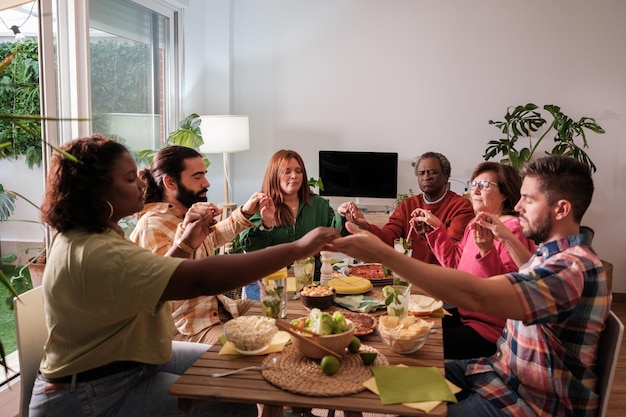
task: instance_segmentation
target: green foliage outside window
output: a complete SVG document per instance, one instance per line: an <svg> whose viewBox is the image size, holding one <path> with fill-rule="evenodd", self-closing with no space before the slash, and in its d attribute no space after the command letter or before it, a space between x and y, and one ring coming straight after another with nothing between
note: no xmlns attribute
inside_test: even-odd
<svg viewBox="0 0 626 417"><path fill-rule="evenodd" d="M38 44L30 39L21 44L6 42L0 43L0 59L4 60L14 52L18 52L0 76L0 113L8 117L0 117L0 158L16 158L23 155L29 168L40 165L42 159L41 122L38 118L40 112ZM34 115L38 117L31 119L24 118L14 119L7 115Z"/></svg>
<svg viewBox="0 0 626 417"><path fill-rule="evenodd" d="M116 41L105 40L90 44L91 64L92 108L93 114L106 113L128 113L149 114L153 113L152 99L150 57L150 49L148 45L140 44L121 43Z"/></svg>

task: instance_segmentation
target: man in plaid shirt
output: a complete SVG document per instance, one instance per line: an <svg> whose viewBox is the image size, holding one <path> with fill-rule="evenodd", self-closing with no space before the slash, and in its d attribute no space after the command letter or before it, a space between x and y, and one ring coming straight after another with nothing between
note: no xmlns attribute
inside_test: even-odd
<svg viewBox="0 0 626 417"><path fill-rule="evenodd" d="M201 154L191 148L180 146L168 146L157 152L149 169L142 170L140 174L147 183L146 202L137 225L131 234L130 239L139 245L149 249L158 254L196 259L214 255L216 249L230 242L240 231L255 225L248 220L268 200L262 193L255 193L242 207L235 209L227 219L214 223L203 243L198 248L191 248L178 239L182 233L182 226L185 216L219 216L221 209L207 201L206 192L210 185L206 177L206 171ZM190 341L213 344L222 333L220 326L222 318L237 317L249 308L249 301L237 301L222 295L217 296L203 296L186 300L172 301L172 314L177 331L174 336L174 340Z"/></svg>
<svg viewBox="0 0 626 417"><path fill-rule="evenodd" d="M599 402L597 387L597 354L598 342L610 309L611 297L602 262L580 230L580 222L591 201L594 187L589 167L573 158L564 156L548 156L528 163L521 170L524 179L521 189L521 199L516 205L524 236L540 244L533 257L516 272L482 279L461 271L425 264L388 249L384 244L363 232L348 226L353 235L334 241L336 250L369 262L381 262L429 294L468 309L506 318L507 322L493 356L446 363L446 377L463 390L457 397L459 403L448 405L448 416L597 416ZM505 243L512 254L524 252L523 246L495 216L478 212L476 232L491 234Z"/></svg>

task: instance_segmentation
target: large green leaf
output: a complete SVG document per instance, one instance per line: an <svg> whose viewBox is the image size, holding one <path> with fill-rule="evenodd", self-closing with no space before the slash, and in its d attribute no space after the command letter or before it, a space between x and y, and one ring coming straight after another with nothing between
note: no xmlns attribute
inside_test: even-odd
<svg viewBox="0 0 626 417"><path fill-rule="evenodd" d="M15 207L15 193L5 190L2 184L0 184L0 222L4 222L14 213Z"/></svg>
<svg viewBox="0 0 626 417"><path fill-rule="evenodd" d="M497 121L489 120L489 124L494 125L506 136L500 139L488 141L483 157L486 161L502 154L501 162L517 167L532 159L534 153L546 135L551 134L555 145L551 152L546 153L565 155L573 157L589 166L593 173L597 168L583 149L589 146L585 132L585 128L599 134L605 133L604 129L591 117L582 117L577 123L562 112L560 107L552 104L544 105L543 109L552 116L552 120L547 130L532 144L532 135L540 131L547 122L538 110L538 106L533 103L508 107L503 121ZM530 147L525 147L520 150L516 149L516 143L519 137L527 137ZM583 142L581 147L575 142L578 137Z"/></svg>

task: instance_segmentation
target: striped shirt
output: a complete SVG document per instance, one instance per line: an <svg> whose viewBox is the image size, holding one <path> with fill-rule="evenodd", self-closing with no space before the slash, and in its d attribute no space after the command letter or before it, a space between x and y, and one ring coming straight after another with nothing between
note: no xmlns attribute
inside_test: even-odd
<svg viewBox="0 0 626 417"><path fill-rule="evenodd" d="M600 398L596 392L596 357L599 338L610 309L611 298L603 265L599 257L587 243L586 235L580 234L539 245L533 258L520 268L520 272L507 274L515 289L524 311L524 320L508 320L503 333L498 342L498 350L493 356L470 361L466 375L489 372L489 377L475 390L511 416L596 416Z"/></svg>
<svg viewBox="0 0 626 417"><path fill-rule="evenodd" d="M155 253L163 255L172 247L174 241L182 235L182 223L186 212L174 206L164 202L146 204L137 225L131 234L130 239L139 245L150 250ZM172 314L177 331L184 335L191 336L220 323L218 299L222 302L226 310L234 317L238 317L237 303L219 294L218 296L202 296L190 299L172 301ZM227 219L216 223L214 229L192 255L191 259L198 259L212 256L216 249L231 241L239 232L253 225L243 214L240 208L236 208Z"/></svg>

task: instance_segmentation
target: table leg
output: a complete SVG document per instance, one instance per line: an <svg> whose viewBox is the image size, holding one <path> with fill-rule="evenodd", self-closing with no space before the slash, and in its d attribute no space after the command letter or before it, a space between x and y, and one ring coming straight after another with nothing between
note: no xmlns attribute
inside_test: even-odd
<svg viewBox="0 0 626 417"><path fill-rule="evenodd" d="M184 398L179 398L178 401L178 408L182 411L188 411L191 407L193 403L193 400Z"/></svg>
<svg viewBox="0 0 626 417"><path fill-rule="evenodd" d="M349 411L344 411L344 416L347 417L362 417L362 413L361 412Z"/></svg>
<svg viewBox="0 0 626 417"><path fill-rule="evenodd" d="M264 417L283 417L283 406L279 405L270 405L264 404L261 416Z"/></svg>

